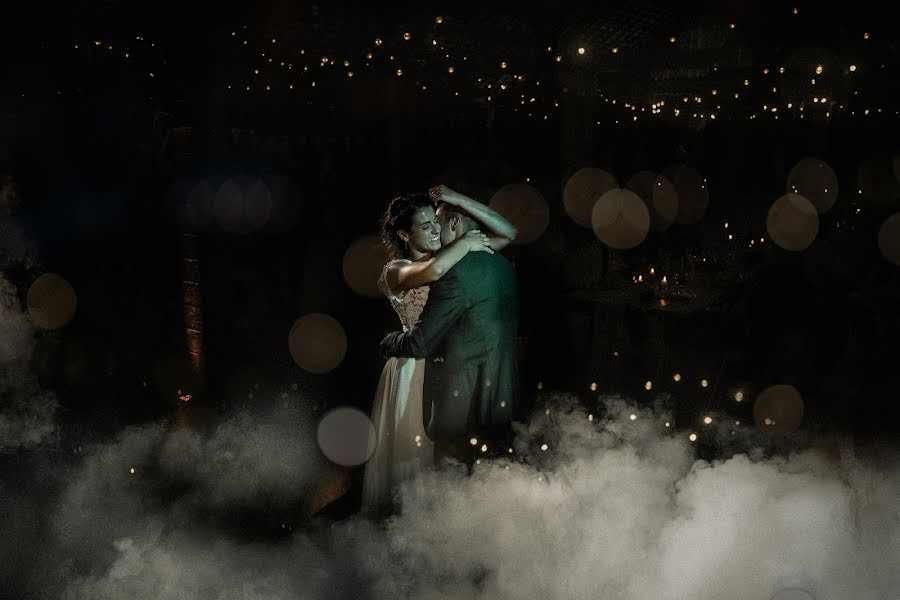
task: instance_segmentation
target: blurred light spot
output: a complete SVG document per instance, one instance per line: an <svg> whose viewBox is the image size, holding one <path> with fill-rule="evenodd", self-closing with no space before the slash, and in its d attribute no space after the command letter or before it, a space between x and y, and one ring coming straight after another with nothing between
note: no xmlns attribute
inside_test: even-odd
<svg viewBox="0 0 900 600"><path fill-rule="evenodd" d="M569 216L579 225L586 228L592 227L592 216L594 207L600 197L609 191L618 188L618 182L610 173L598 168L587 167L579 170L569 177L564 187L563 194L564 208Z"/></svg>
<svg viewBox="0 0 900 600"><path fill-rule="evenodd" d="M834 205L838 194L838 183L836 174L826 163L815 158L804 158L792 168L787 178L786 191L801 195L812 203L819 214L826 212Z"/></svg>
<svg viewBox="0 0 900 600"><path fill-rule="evenodd" d="M735 399L738 403L739 402L743 401L744 397L743 391L739 391L735 393Z"/></svg>
<svg viewBox="0 0 900 600"><path fill-rule="evenodd" d="M798 194L788 193L775 201L769 210L766 223L768 233L772 239L778 246L791 251L802 251L809 247L815 239L818 232L819 221L816 209L810 201Z"/></svg>
<svg viewBox="0 0 900 600"><path fill-rule="evenodd" d="M681 381L682 377L680 373L675 373L673 377L673 379L676 383L677 382Z"/></svg>
<svg viewBox="0 0 900 600"><path fill-rule="evenodd" d="M633 421L637 419L637 415L635 414L631 414L629 419Z"/></svg>
<svg viewBox="0 0 900 600"><path fill-rule="evenodd" d="M651 381L647 381L646 383L645 381L645 389L649 391L652 390L652 385L653 385Z"/></svg>
<svg viewBox="0 0 900 600"><path fill-rule="evenodd" d="M338 321L328 315L321 313L312 313L302 317L295 322L289 334L289 351L296 364L310 373L319 374L326 373L336 368L343 361L347 348L347 339L345 331Z"/></svg>
<svg viewBox="0 0 900 600"><path fill-rule="evenodd" d="M374 426L366 414L357 409L349 407L341 407L331 411L325 415L319 423L317 433L317 440L320 448L325 456L334 463L344 466L356 466L365 463L374 453L376 441L376 432Z"/></svg>
<svg viewBox="0 0 900 600"><path fill-rule="evenodd" d="M478 441L477 439L473 437L473 438L470 439L470 443L472 446L476 446Z"/></svg>
<svg viewBox="0 0 900 600"><path fill-rule="evenodd" d="M505 185L498 190L491 198L489 205L508 220L519 232L513 244L526 244L534 242L544 233L549 224L550 214L549 206L541 193L535 187L525 184L514 183Z"/></svg>
<svg viewBox="0 0 900 600"><path fill-rule="evenodd" d="M695 433L691 433L693 434L690 434L689 438L691 442L695 442L697 438L697 436Z"/></svg>
<svg viewBox="0 0 900 600"><path fill-rule="evenodd" d="M711 417L707 416L704 419L704 423L708 425L712 423L713 419Z"/></svg>
<svg viewBox="0 0 900 600"><path fill-rule="evenodd" d="M546 451L548 449L548 445L547 444L543 444L542 443L541 448L542 451Z"/></svg>
<svg viewBox="0 0 900 600"><path fill-rule="evenodd" d="M481 446L481 450L482 452L486 452L488 448L486 444L484 444Z"/></svg>
<svg viewBox="0 0 900 600"><path fill-rule="evenodd" d="M702 379L700 383L702 385L700 386L704 388L708 387L709 383L707 379Z"/></svg>
<svg viewBox="0 0 900 600"><path fill-rule="evenodd" d="M650 225L650 217L648 209L644 202L634 192L617 188L607 192L600 197L595 204L592 211L591 221L595 235L603 242L612 248L624 250L634 248L644 241L649 231Z"/></svg>
<svg viewBox="0 0 900 600"><path fill-rule="evenodd" d="M381 298L383 294L377 285L384 266L388 261L388 253L380 238L376 236L364 236L353 242L344 253L342 267L343 277L348 286L359 295L371 298Z"/></svg>
<svg viewBox="0 0 900 600"><path fill-rule="evenodd" d="M790 433L798 427L802 421L804 413L804 403L797 389L790 385L779 384L766 389L757 397L754 406L754 418L759 426L765 431L778 434Z"/></svg>
<svg viewBox="0 0 900 600"><path fill-rule="evenodd" d="M30 286L26 296L26 303L29 316L36 327L47 330L54 330L62 327L71 320L75 313L77 306L77 296L75 290L67 280L57 274L45 273L36 279Z"/></svg>

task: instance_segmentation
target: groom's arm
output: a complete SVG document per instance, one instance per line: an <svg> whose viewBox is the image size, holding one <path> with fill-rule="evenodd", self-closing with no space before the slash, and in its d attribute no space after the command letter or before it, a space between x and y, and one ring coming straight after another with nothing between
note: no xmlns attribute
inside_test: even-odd
<svg viewBox="0 0 900 600"><path fill-rule="evenodd" d="M408 333L392 332L385 337L380 344L381 354L387 357L396 356L422 358L430 355L468 306L466 298L459 280L452 269L439 281L431 285L428 299L419 321Z"/></svg>

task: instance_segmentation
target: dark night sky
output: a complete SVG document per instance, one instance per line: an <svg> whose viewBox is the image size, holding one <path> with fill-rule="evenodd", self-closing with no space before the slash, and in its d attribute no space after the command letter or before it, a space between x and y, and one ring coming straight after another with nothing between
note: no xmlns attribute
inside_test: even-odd
<svg viewBox="0 0 900 600"><path fill-rule="evenodd" d="M0 470L0 519L12 532L0 546L0 596L23 598L220 597L223 589L266 597L437 597L559 597L562 588L579 598L769 598L788 581L814 581L823 598L883 598L900 584L888 559L897 555L896 510L900 288L900 39L885 9L858 3L829 8L810 2L785 3L485 2L176 3L22 2L0 20ZM519 361L525 394L512 471L437 475L389 528L356 521L362 470L331 465L315 443L315 424L335 406L370 410L381 367L377 342L398 323L387 301L353 289L371 285L385 258L370 238L390 197L440 183L488 203L515 185L545 211L510 217L536 238L504 250L519 275L521 302ZM604 176L634 192L651 223L632 249L613 249L567 210L567 185L586 172L593 200ZM309 313L328 313L346 332L347 353L329 373L309 373L293 360L288 341L294 323ZM65 286L39 298L55 275L70 284L78 303L70 319L47 328L37 307L65 312ZM771 216L793 182L820 211ZM794 250L766 224L774 219L797 239L813 231L806 249ZM792 386L800 399L764 407L774 386ZM668 218L664 210L670 189L680 202Z"/></svg>

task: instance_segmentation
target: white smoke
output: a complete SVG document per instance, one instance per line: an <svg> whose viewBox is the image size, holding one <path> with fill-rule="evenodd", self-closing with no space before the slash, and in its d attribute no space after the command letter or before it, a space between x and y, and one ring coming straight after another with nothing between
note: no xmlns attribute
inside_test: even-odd
<svg viewBox="0 0 900 600"><path fill-rule="evenodd" d="M878 461L859 460L848 443L834 456L811 449L768 459L763 453L741 454L713 463L696 460L687 435L663 426L668 416L609 398L589 421L588 412L572 403L560 403L547 415L541 412L518 430L512 458L481 462L468 476L462 468L432 472L404 487L401 514L377 525L356 517L334 522L311 520L280 537L251 541L232 535L213 515L241 506L284 514L289 497L309 493L311 482L323 475L318 454L310 449L312 423L278 414L256 419L233 417L208 438L154 427L125 431L115 442L92 448L72 472L56 503L54 525L45 551L53 558L43 562L30 581L51 582L53 594L71 600L117 598L475 598L555 598L768 600L792 588L796 598L880 600L898 597L900 544L900 460L889 454Z"/></svg>
<svg viewBox="0 0 900 600"><path fill-rule="evenodd" d="M28 317L20 308L15 288L0 275L0 451L34 448L52 439L58 429L57 418L60 408L55 395L41 388L27 367L34 348L34 329Z"/></svg>

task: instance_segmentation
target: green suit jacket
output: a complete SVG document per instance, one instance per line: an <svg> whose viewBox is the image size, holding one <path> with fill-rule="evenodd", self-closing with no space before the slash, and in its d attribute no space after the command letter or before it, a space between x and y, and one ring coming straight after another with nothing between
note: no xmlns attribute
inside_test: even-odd
<svg viewBox="0 0 900 600"><path fill-rule="evenodd" d="M439 280L430 286L428 300L418 323L408 333L392 332L383 339L380 346L382 355L426 358L423 408L425 430L433 441L450 441L480 430L507 423L514 418L518 404L519 388L518 371L515 359L519 306L516 276L512 265L500 254L473 252L468 254Z"/></svg>

